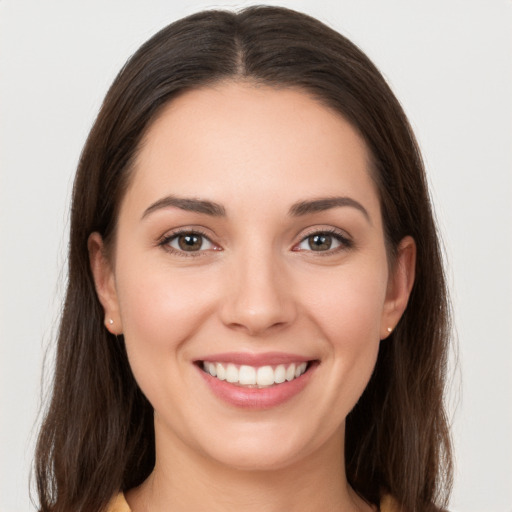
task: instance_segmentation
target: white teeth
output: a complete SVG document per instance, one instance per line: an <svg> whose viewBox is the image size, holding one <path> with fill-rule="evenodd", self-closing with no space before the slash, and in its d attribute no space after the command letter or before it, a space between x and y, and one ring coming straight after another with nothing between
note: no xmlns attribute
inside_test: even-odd
<svg viewBox="0 0 512 512"><path fill-rule="evenodd" d="M247 365L242 365L239 367L232 363L226 364L222 363L204 362L203 367L204 371L221 380L225 380L230 383L246 386L266 387L292 380L301 376L306 371L307 363L305 362L298 364L293 363L288 365L281 364L274 368L269 365L258 367L254 367Z"/></svg>
<svg viewBox="0 0 512 512"><path fill-rule="evenodd" d="M239 372L237 368L234 364L228 364L226 371L226 381L232 383L238 382L239 378Z"/></svg>
<svg viewBox="0 0 512 512"><path fill-rule="evenodd" d="M286 375L285 377L287 381L290 381L294 379L295 377L295 364L291 364L287 369L286 371Z"/></svg>
<svg viewBox="0 0 512 512"><path fill-rule="evenodd" d="M256 372L255 368L250 366L242 365L239 371L239 377L238 382L242 385L256 385Z"/></svg>
<svg viewBox="0 0 512 512"><path fill-rule="evenodd" d="M221 363L216 363L216 377L220 380L225 380L226 378L226 371L224 367Z"/></svg>
<svg viewBox="0 0 512 512"><path fill-rule="evenodd" d="M284 365L279 365L275 370L275 375L274 380L276 384L283 383L286 379L286 369Z"/></svg>
<svg viewBox="0 0 512 512"><path fill-rule="evenodd" d="M275 383L274 372L271 366L264 366L257 369L257 382L258 386L269 386Z"/></svg>
<svg viewBox="0 0 512 512"><path fill-rule="evenodd" d="M307 363L300 363L302 364L298 365L295 371L295 378L297 378L304 373Z"/></svg>

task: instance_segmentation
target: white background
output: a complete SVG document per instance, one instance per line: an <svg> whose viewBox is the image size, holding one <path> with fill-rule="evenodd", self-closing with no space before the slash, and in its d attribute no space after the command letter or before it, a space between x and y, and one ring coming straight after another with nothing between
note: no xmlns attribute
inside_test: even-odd
<svg viewBox="0 0 512 512"><path fill-rule="evenodd" d="M446 251L457 330L459 370L452 381L451 395L457 467L451 510L459 512L512 512L512 503L512 7L511 0L331 0L283 1L279 4L312 14L348 36L370 56L388 79L412 121L424 153ZM170 21L204 8L249 5L245 2L98 0L76 1L0 0L0 455L0 512L31 511L28 495L28 478L41 394L42 363L45 350L53 338L64 284L70 186L82 145L109 84L128 56L145 40Z"/></svg>

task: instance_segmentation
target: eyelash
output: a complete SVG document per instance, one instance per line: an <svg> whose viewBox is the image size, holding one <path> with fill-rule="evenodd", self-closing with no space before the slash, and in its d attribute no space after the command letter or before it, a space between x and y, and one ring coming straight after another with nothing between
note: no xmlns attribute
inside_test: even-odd
<svg viewBox="0 0 512 512"><path fill-rule="evenodd" d="M310 252L315 254L315 256L329 256L344 250L348 250L354 248L354 242L342 232L333 228L328 229L314 230L302 237L299 243L295 245L293 250L297 252ZM307 250L295 249L309 238L313 236L321 236L321 235L333 237L340 244L339 247L322 251L315 251L312 249Z"/></svg>
<svg viewBox="0 0 512 512"><path fill-rule="evenodd" d="M308 252L315 253L316 256L327 256L345 250L352 249L354 245L353 241L341 232L333 228L331 229L314 230L302 237L298 244L295 244L292 250L296 252ZM165 235L158 242L158 246L160 246L170 253L185 257L198 257L203 255L211 249L206 249L195 251L188 251L180 250L170 246L170 243L176 239L181 235L199 236L206 240L215 247L217 247L204 232L198 229L181 229ZM333 249L328 249L324 251L316 251L296 248L309 238L316 235L319 236L323 235L332 237L341 245ZM212 249L215 251L223 249Z"/></svg>
<svg viewBox="0 0 512 512"><path fill-rule="evenodd" d="M216 246L205 233L198 229L181 229L165 235L159 240L158 245L162 247L165 250L173 254L176 254L183 257L196 257L203 256L207 250L190 251L186 251L180 250L170 246L170 243L176 239L181 235L198 236L206 240L214 246ZM218 249L212 249L215 250L220 250Z"/></svg>

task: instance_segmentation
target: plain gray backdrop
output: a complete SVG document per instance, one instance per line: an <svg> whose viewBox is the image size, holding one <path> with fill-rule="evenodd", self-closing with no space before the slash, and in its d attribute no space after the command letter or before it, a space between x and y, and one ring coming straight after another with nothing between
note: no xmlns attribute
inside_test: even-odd
<svg viewBox="0 0 512 512"><path fill-rule="evenodd" d="M444 240L459 348L451 363L458 359L458 371L453 375L450 398L457 462L456 477L451 510L458 512L512 512L512 40L512 2L508 0L336 0L268 1L312 14L349 37L371 57L387 78L409 116L423 150L440 228ZM53 340L65 281L69 198L72 179L80 151L107 88L126 59L144 41L169 22L203 8L245 6L255 2L214 2L154 0L94 0L82 1L0 0L0 453L0 512L30 511L28 481L40 402L43 355Z"/></svg>

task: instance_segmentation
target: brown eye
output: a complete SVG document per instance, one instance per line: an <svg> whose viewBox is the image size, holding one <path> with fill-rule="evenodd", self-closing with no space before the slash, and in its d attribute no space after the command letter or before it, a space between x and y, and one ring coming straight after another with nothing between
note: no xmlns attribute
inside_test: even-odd
<svg viewBox="0 0 512 512"><path fill-rule="evenodd" d="M314 251L326 251L330 249L332 245L332 236L328 234L315 234L306 238L310 249Z"/></svg>
<svg viewBox="0 0 512 512"><path fill-rule="evenodd" d="M180 249L184 251L195 251L200 250L203 243L202 236L194 234L187 234L185 235L179 235L177 238L178 244Z"/></svg>
<svg viewBox="0 0 512 512"><path fill-rule="evenodd" d="M177 252L197 252L214 249L214 244L205 236L199 233L191 232L186 232L182 233L179 233L169 238L164 243L169 246Z"/></svg>
<svg viewBox="0 0 512 512"><path fill-rule="evenodd" d="M342 249L349 249L353 247L353 243L352 240L343 235L341 232L318 231L307 236L293 249L297 251L306 251L319 252L334 253Z"/></svg>

